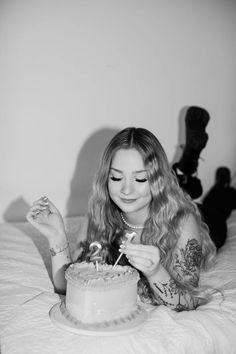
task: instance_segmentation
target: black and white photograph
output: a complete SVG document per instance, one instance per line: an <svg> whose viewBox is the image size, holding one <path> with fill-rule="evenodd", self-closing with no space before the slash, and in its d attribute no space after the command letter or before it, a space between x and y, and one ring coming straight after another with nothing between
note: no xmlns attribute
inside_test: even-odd
<svg viewBox="0 0 236 354"><path fill-rule="evenodd" d="M0 0L0 304L0 354L236 354L236 64L236 0L227 0Z"/></svg>

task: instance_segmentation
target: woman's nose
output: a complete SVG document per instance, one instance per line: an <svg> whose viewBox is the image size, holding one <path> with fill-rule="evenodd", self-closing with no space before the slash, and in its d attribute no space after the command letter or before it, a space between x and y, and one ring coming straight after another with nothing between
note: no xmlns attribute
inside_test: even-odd
<svg viewBox="0 0 236 354"><path fill-rule="evenodd" d="M121 192L126 195L130 194L131 192L132 194L133 189L133 185L131 181L127 180L124 180L123 184L122 185Z"/></svg>

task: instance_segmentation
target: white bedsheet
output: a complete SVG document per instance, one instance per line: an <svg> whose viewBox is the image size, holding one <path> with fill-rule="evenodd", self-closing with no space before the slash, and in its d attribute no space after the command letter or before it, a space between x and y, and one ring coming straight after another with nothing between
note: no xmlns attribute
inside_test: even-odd
<svg viewBox="0 0 236 354"><path fill-rule="evenodd" d="M87 353L137 354L141 353L176 354L182 353L191 354L219 354L231 354L236 353L236 212L234 212L228 222L228 237L226 245L222 248L217 257L217 264L212 270L204 274L202 282L217 287L225 286L224 301L220 295L216 294L211 302L193 311L177 313L163 306L158 307L149 313L148 320L135 332L119 336L110 336L104 337L80 335L65 331L53 325L49 317L49 311L54 304L61 300L54 292L49 270L50 262L45 239L27 223L17 224L0 224L0 318L1 354L41 354L64 353L68 354ZM73 242L82 222L82 218L66 219L69 236Z"/></svg>

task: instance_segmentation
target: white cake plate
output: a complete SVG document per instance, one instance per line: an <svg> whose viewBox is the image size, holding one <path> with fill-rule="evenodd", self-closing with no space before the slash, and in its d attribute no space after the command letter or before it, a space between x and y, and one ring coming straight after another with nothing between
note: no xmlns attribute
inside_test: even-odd
<svg viewBox="0 0 236 354"><path fill-rule="evenodd" d="M133 332L139 329L146 320L148 316L146 310L142 309L139 314L136 318L131 320L127 323L122 324L105 328L94 330L89 330L82 324L76 324L71 321L64 316L61 311L60 307L61 303L56 303L51 309L49 313L50 318L53 323L60 328L74 333L83 335L100 336L110 336L121 335Z"/></svg>

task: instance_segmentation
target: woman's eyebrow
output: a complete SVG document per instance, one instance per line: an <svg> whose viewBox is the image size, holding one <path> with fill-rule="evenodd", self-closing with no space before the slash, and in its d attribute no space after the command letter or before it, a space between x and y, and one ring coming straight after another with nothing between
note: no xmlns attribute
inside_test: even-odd
<svg viewBox="0 0 236 354"><path fill-rule="evenodd" d="M136 174L140 173L147 172L147 170L143 169L145 170L140 170L134 171L132 172ZM124 172L120 170L115 168L116 167L111 167L110 169L115 171L119 173L123 173Z"/></svg>
<svg viewBox="0 0 236 354"><path fill-rule="evenodd" d="M117 172L122 173L122 171L113 167L110 167L110 170L113 170Z"/></svg>

